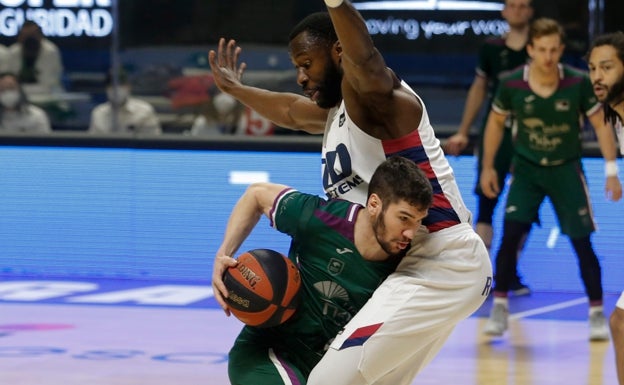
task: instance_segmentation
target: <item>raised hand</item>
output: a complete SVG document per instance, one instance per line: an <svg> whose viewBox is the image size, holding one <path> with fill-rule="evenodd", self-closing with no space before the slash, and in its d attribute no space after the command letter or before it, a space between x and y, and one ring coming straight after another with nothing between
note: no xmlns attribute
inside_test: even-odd
<svg viewBox="0 0 624 385"><path fill-rule="evenodd" d="M468 146L469 140L465 134L457 133L452 136L448 138L443 147L444 150L447 154L456 156L460 155L463 150Z"/></svg>
<svg viewBox="0 0 624 385"><path fill-rule="evenodd" d="M491 168L487 169L483 169L480 176L480 186L483 193L487 198L493 199L497 197L500 192L500 187L498 184L498 179L497 174L495 169Z"/></svg>
<svg viewBox="0 0 624 385"><path fill-rule="evenodd" d="M209 62L213 75L216 86L224 92L228 93L231 88L241 85L241 79L247 63L238 63L239 58L242 48L236 45L236 41L231 39L226 43L225 38L220 38L217 51L209 50Z"/></svg>

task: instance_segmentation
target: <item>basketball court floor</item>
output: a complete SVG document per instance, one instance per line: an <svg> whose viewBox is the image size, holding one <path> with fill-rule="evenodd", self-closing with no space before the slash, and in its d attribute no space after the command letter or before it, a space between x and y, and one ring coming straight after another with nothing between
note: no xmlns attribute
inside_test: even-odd
<svg viewBox="0 0 624 385"><path fill-rule="evenodd" d="M217 308L209 285L168 282L149 282L116 280L95 280L38 279L0 279L0 385L208 385L227 384L227 352L242 325L234 318L228 318ZM502 338L488 338L480 333L489 311L490 299L474 316L460 323L440 353L412 384L422 385L616 385L614 354L610 342L588 342L586 298L580 293L543 293L524 297L511 298L512 319L509 332ZM605 309L608 314L612 311L618 295L610 294L605 297Z"/></svg>

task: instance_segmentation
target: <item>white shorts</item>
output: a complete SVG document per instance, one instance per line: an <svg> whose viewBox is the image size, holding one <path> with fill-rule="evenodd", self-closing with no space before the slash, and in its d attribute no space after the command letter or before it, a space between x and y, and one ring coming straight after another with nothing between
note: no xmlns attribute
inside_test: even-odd
<svg viewBox="0 0 624 385"><path fill-rule="evenodd" d="M461 224L444 230L415 238L408 254L399 265L396 271L385 280L366 304L335 339L327 352L312 372L308 380L308 385L348 385L379 384L397 385L410 384L417 373L425 367L439 351L456 325L476 311L487 297L492 285L492 267L486 247L469 224Z"/></svg>
<svg viewBox="0 0 624 385"><path fill-rule="evenodd" d="M623 291L616 304L616 308L617 307L624 310L624 291Z"/></svg>

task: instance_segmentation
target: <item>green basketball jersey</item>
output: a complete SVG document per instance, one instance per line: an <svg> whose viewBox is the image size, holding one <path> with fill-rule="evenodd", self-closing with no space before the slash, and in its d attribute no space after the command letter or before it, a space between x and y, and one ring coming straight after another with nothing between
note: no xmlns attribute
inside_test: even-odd
<svg viewBox="0 0 624 385"><path fill-rule="evenodd" d="M494 37L486 40L480 49L478 57L478 65L476 70L477 74L486 77L489 81L489 90L492 97L498 85L499 81L499 76L503 73L518 67L526 63L528 59L528 55L526 49L514 50L505 45L505 39L501 37Z"/></svg>
<svg viewBox="0 0 624 385"><path fill-rule="evenodd" d="M525 65L507 74L502 78L494 100L492 108L499 113L510 113L514 115L514 130L516 134L514 145L516 154L538 165L547 166L557 165L580 158L582 154L581 141L581 116L593 114L600 106L595 96L587 73L562 64L559 65L560 79L557 90L546 99L534 93L529 86L528 79L529 66Z"/></svg>
<svg viewBox="0 0 624 385"><path fill-rule="evenodd" d="M292 240L289 256L299 268L302 280L301 299L298 309L291 319L270 331L276 339L280 340L278 350L288 352L290 358L296 362L301 360L298 366L305 371L305 366L313 366L321 357L330 341L368 300L379 285L397 266L398 260L380 262L366 261L354 246L354 227L357 215L362 206L343 200L325 200L317 196L301 193L289 188L277 200L272 212L272 223L278 230L291 236Z"/></svg>

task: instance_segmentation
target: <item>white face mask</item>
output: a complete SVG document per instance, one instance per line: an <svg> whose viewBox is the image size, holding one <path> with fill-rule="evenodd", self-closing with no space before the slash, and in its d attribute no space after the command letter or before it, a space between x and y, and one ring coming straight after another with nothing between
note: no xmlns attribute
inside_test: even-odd
<svg viewBox="0 0 624 385"><path fill-rule="evenodd" d="M108 88L107 90L107 94L108 100L112 103L119 105L123 105L127 100L129 96L130 93L128 88L121 86L123 87L118 87L116 95L113 88Z"/></svg>
<svg viewBox="0 0 624 385"><path fill-rule="evenodd" d="M16 107L19 103L21 98L20 92L17 90L8 89L10 90L0 91L0 104L6 108L12 109Z"/></svg>

